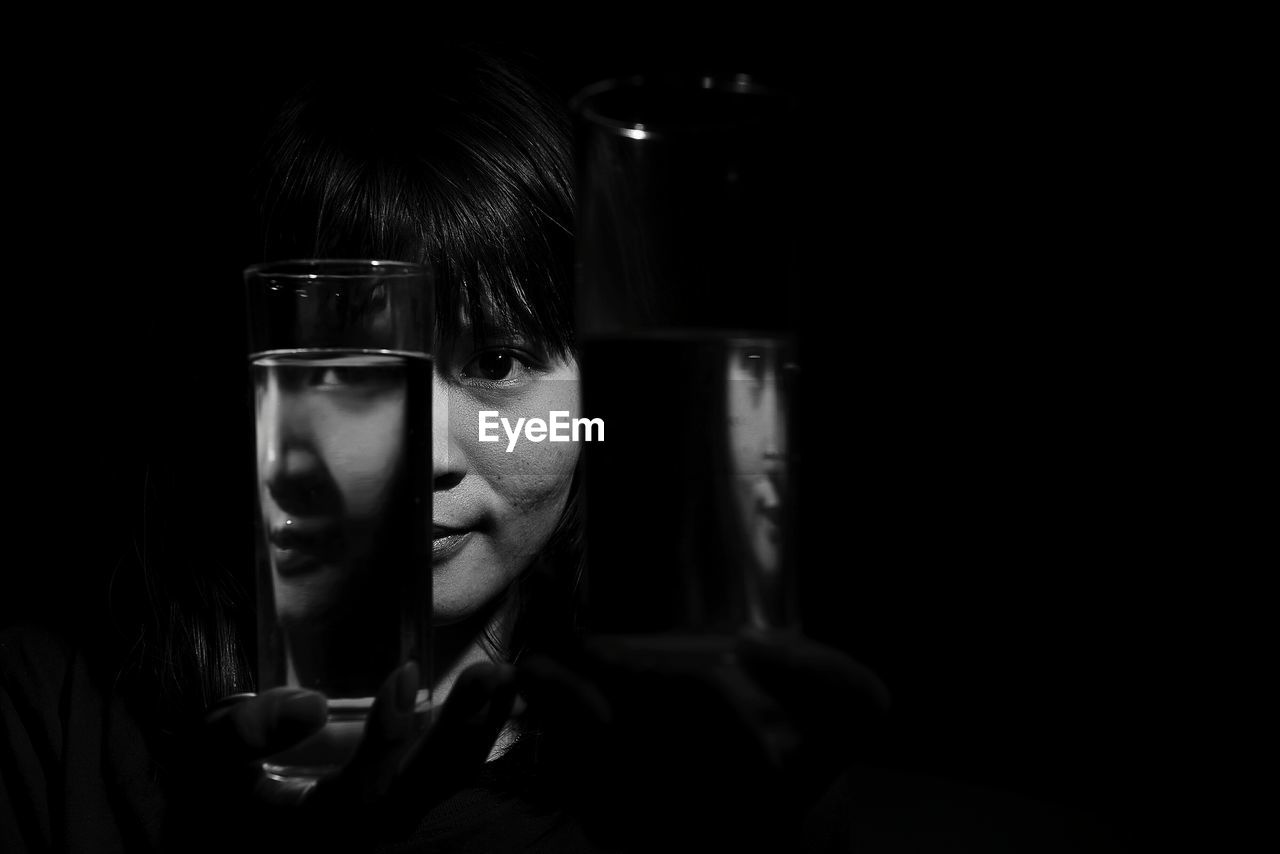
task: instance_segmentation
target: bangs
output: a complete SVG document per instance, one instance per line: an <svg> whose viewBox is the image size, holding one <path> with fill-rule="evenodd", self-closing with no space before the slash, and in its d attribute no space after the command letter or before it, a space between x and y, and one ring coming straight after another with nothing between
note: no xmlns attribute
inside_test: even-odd
<svg viewBox="0 0 1280 854"><path fill-rule="evenodd" d="M370 91L357 88L306 90L283 111L259 167L265 260L292 258L359 258L426 263L435 271L436 337L445 342L456 339L468 325L478 335L486 325L512 329L560 358L573 353L573 231L572 156L567 116L496 71L469 81L448 80L448 95L433 91L428 81L415 94L412 118L399 109L395 126L368 120Z"/></svg>
<svg viewBox="0 0 1280 854"><path fill-rule="evenodd" d="M436 272L436 337L446 344L453 343L467 328L478 340L488 326L509 329L537 344L549 354L562 358L573 355L575 346L570 302L560 281L548 278L544 271L528 270L526 275L519 277L510 266L481 264L462 274L446 261L433 261Z"/></svg>
<svg viewBox="0 0 1280 854"><path fill-rule="evenodd" d="M487 327L508 328L535 342L550 353L563 357L573 352L573 238L570 229L558 218L528 204L501 204L501 195L479 192L465 198L439 194L429 197L430 205L405 219L405 227L420 222L426 230L419 243L419 259L431 265L436 275L435 299L437 334L442 341L452 341L468 327L478 336Z"/></svg>

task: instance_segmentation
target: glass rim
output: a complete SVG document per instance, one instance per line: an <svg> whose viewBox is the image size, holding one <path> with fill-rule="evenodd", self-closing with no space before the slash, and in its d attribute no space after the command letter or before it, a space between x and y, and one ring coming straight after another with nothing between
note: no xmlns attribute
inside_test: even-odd
<svg viewBox="0 0 1280 854"><path fill-rule="evenodd" d="M243 276L247 279L269 276L291 279L306 280L321 278L364 278L372 276L393 277L426 276L429 272L429 266L423 263L359 258L294 258L252 264L243 270Z"/></svg>
<svg viewBox="0 0 1280 854"><path fill-rule="evenodd" d="M783 88L761 81L757 76L746 73L718 73L668 72L656 74L641 74L606 78L582 88L571 99L569 105L572 114L593 125L614 134L635 139L658 139L669 136L696 133L696 129L669 124L628 121L611 117L593 106L601 96L617 92L665 89L671 91L714 91L735 94L785 98L788 93Z"/></svg>

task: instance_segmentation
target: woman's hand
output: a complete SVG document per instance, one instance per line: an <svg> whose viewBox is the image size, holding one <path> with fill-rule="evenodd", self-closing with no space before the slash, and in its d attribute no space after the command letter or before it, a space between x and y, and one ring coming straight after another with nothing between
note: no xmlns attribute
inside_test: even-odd
<svg viewBox="0 0 1280 854"><path fill-rule="evenodd" d="M519 688L544 733L555 781L590 835L622 850L792 850L798 841L802 818L867 743L889 703L888 691L875 674L841 652L794 634L742 635L724 664L681 660L679 656L620 654L606 646L587 646L567 661L533 657L520 665Z"/></svg>
<svg viewBox="0 0 1280 854"><path fill-rule="evenodd" d="M410 836L425 812L464 783L486 759L511 710L515 694L514 671L510 666L490 663L472 665L460 674L442 707L423 733L415 721L414 704L419 685L419 670L411 661L390 675L375 698L357 751L339 772L312 783L284 782L269 777L262 769L261 760L300 742L324 726L328 708L323 694L296 688L276 688L257 695L238 695L218 704L208 713L192 741L182 803L171 839L216 850L304 850L308 847L360 851Z"/></svg>

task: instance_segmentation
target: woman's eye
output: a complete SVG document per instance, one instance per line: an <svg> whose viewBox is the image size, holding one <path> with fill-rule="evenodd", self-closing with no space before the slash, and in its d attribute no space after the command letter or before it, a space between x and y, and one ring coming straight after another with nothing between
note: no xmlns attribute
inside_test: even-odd
<svg viewBox="0 0 1280 854"><path fill-rule="evenodd" d="M477 379L486 382L500 382L518 378L526 369L526 364L518 357L509 351L491 350L476 355L463 369L462 374L465 378Z"/></svg>
<svg viewBox="0 0 1280 854"><path fill-rule="evenodd" d="M344 367L327 367L318 369L313 373L313 384L322 387L334 387L348 385L356 379L351 369Z"/></svg>
<svg viewBox="0 0 1280 854"><path fill-rule="evenodd" d="M311 385L316 388L328 390L368 390L382 387L397 380L399 376L395 370L376 366L330 366L316 369L312 372Z"/></svg>

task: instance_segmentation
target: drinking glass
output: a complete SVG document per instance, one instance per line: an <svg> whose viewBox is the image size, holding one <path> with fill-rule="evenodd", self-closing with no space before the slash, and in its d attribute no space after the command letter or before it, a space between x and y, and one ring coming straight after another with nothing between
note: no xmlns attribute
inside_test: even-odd
<svg viewBox="0 0 1280 854"><path fill-rule="evenodd" d="M388 261L306 259L255 265L245 270L255 427L258 612L258 690L290 685L320 691L329 698L328 724L308 741L264 761L266 773L279 780L315 778L338 769L354 751L378 688L399 664L415 659L428 686L431 674L431 485L432 275L426 266ZM423 688L415 700L420 725L431 711L430 689Z"/></svg>
<svg viewBox="0 0 1280 854"><path fill-rule="evenodd" d="M793 319L801 290L791 278L794 267L791 98L747 75L643 75L597 82L572 99L578 151L577 316L584 413L607 424L607 441L583 446L588 568L584 617L594 642L641 650L721 656L743 628L792 628L797 625L794 519L797 488L794 449L798 349Z"/></svg>

